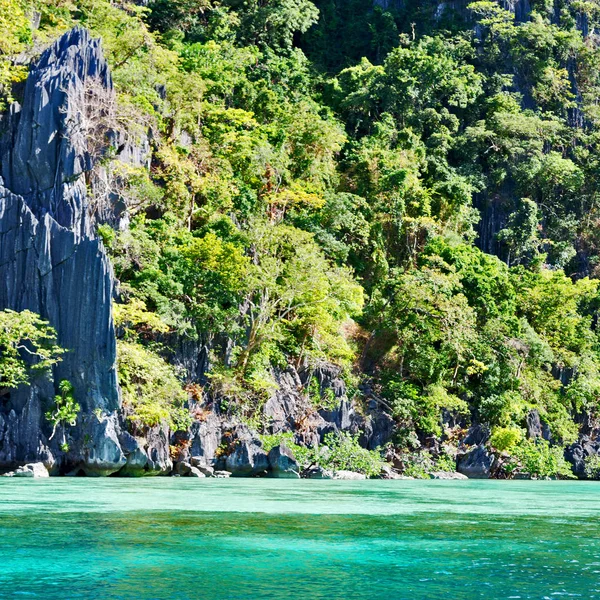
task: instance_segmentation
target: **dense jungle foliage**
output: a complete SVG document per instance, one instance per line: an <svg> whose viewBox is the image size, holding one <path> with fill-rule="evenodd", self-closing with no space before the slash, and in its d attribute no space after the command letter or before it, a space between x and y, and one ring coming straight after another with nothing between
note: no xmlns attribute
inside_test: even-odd
<svg viewBox="0 0 600 600"><path fill-rule="evenodd" d="M120 329L119 372L131 419L138 427L169 419L174 427L186 425L186 394L169 358L174 338L199 340L211 350L210 369L202 391L192 383L187 391L225 396L240 415L258 424L259 408L274 387L273 369L329 361L341 366L358 407L366 381L398 424L394 445L409 455L436 437L451 445L458 431L477 421L492 428L491 445L511 460L532 463L531 471L542 475L565 472L561 450L577 438L581 414L598 415L600 390L600 350L597 326L600 303L600 54L596 31L600 18L599 0L531 0L532 12L522 21L496 1L441 3L424 0L374 7L364 0L155 0L145 5L104 0L0 0L0 83L4 105L19 97L26 61L64 30L80 23L102 39L119 97L113 124L123 141L152 147L148 169L115 159L119 147L106 153L101 163L128 207L129 227L98 226L122 286L115 314ZM527 440L526 417L533 408L540 413L551 443Z"/></svg>

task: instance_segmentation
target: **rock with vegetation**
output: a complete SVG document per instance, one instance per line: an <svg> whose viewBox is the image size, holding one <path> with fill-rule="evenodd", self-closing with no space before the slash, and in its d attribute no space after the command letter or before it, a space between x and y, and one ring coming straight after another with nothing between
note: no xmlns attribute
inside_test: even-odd
<svg viewBox="0 0 600 600"><path fill-rule="evenodd" d="M70 470L91 474L165 474L195 456L207 467L253 476L269 470L267 450L286 444L304 473L350 471L371 477L394 474L423 478L456 468L470 477L597 477L600 368L598 341L600 259L598 157L600 153L598 12L591 1L416 1L304 0L259 5L222 0L193 6L180 0L150 3L143 11L130 2L6 0L0 7L0 107L3 133L0 142L0 278L0 332L0 469L40 460L54 473Z"/></svg>

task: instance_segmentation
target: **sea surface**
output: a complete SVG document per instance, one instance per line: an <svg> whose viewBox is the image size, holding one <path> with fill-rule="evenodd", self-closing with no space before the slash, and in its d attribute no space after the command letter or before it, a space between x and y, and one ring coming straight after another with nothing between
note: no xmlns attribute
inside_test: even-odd
<svg viewBox="0 0 600 600"><path fill-rule="evenodd" d="M306 480L153 478L144 480L65 478L31 480L0 478L0 598L85 599L292 599L297 600L332 599L431 600L600 598L600 483L504 481L312 481Z"/></svg>

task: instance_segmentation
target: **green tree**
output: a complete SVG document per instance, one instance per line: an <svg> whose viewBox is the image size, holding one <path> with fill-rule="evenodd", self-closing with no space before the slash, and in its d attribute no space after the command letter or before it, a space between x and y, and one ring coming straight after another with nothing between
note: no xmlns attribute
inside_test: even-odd
<svg viewBox="0 0 600 600"><path fill-rule="evenodd" d="M509 216L507 227L498 233L498 239L504 243L508 249L506 261L508 266L521 264L523 262L527 263L535 259L538 254L541 241L539 238L539 213L537 205L532 201L526 198L524 198L519 201L515 211Z"/></svg>
<svg viewBox="0 0 600 600"><path fill-rule="evenodd" d="M308 0L251 0L245 3L238 0L227 0L224 4L237 12L240 18L239 36L245 43L264 44L271 46L287 48L291 47L295 32L304 33L317 21L319 13L315 5Z"/></svg>
<svg viewBox="0 0 600 600"><path fill-rule="evenodd" d="M0 314L0 396L8 394L10 390L24 384L28 384L34 376L48 372L52 366L59 362L64 351L56 343L56 332L49 324L34 313L27 311L17 312L10 310L2 310Z"/></svg>
<svg viewBox="0 0 600 600"><path fill-rule="evenodd" d="M360 310L363 300L362 289L355 283L349 270L332 265L323 255L310 234L289 226L254 223L250 239L254 255L254 264L249 274L248 281L249 292L246 298L245 313L249 334L239 362L244 371L251 355L265 342L290 337L299 362L307 353L347 359L351 352L340 333L340 326L348 318Z"/></svg>
<svg viewBox="0 0 600 600"><path fill-rule="evenodd" d="M62 437L61 448L64 452L68 452L69 448L66 438L66 426L76 426L77 417L80 411L80 406L76 401L74 395L74 387L68 380L62 380L59 385L60 394L55 396L53 409L46 413L46 419L50 422L53 427L52 433L48 439L51 441L54 437L59 426L62 430Z"/></svg>

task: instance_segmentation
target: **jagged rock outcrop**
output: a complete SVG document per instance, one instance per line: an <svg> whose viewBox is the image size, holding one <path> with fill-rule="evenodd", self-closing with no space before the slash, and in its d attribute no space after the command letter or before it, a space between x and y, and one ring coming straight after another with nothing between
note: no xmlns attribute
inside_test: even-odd
<svg viewBox="0 0 600 600"><path fill-rule="evenodd" d="M169 453L169 445L170 437L168 427L164 425L158 425L149 429L144 436L134 436L126 431L121 431L118 439L122 449L126 456L126 464L119 470L119 475L123 476L134 477L169 474L174 466Z"/></svg>
<svg viewBox="0 0 600 600"><path fill-rule="evenodd" d="M226 461L226 470L230 472L233 476L254 476L266 473L269 468L269 461L266 453L258 440L248 433L247 435L239 437L232 453L227 456Z"/></svg>
<svg viewBox="0 0 600 600"><path fill-rule="evenodd" d="M584 438L578 441L567 448L565 454L565 458L571 463L574 474L579 478L583 479L587 478L588 474L586 471L587 461L591 457L596 456L600 454L600 442Z"/></svg>
<svg viewBox="0 0 600 600"><path fill-rule="evenodd" d="M192 425L190 432L190 454L200 461L207 465L211 465L215 460L217 452L222 440L224 432L228 430L228 426L215 412L208 412L203 421L195 421Z"/></svg>
<svg viewBox="0 0 600 600"><path fill-rule="evenodd" d="M290 365L284 372L275 372L274 377L278 386L265 405L263 411L271 433L294 432L299 442L310 445L322 442L326 434L344 431L360 435L362 445L370 449L382 446L389 441L396 427L392 418L384 412L374 400L367 403L366 414L359 414L352 401L348 399L346 387L339 367L330 363L322 363L314 368L304 368L299 371ZM307 393L313 379L318 385L318 389L322 397L329 398L326 409L314 407Z"/></svg>
<svg viewBox="0 0 600 600"><path fill-rule="evenodd" d="M491 473L494 462L494 455L489 452L483 444L468 449L458 455L457 464L457 471L462 474L470 478L480 479L489 478Z"/></svg>
<svg viewBox="0 0 600 600"><path fill-rule="evenodd" d="M41 461L52 469L78 465L87 474L109 474L122 467L127 461L118 441L120 400L116 371L116 341L111 311L114 283L111 267L101 242L95 237L86 185L86 175L92 169L95 158L89 147L89 134L83 109L87 82L92 81L110 97L113 93L111 77L98 40L93 40L85 29L75 28L52 45L31 68L25 88L22 107L13 103L6 118L0 154L0 280L5 283L0 289L0 307L19 311L28 309L39 314L57 330L59 344L68 351L54 370L54 381L69 380L74 386L76 399L82 407L78 425L69 430L71 451L66 456L59 448L57 438L49 443L49 426L43 416L54 396L54 386L45 378L0 398L0 468L6 468L22 462ZM92 414L99 409L104 416L100 420Z"/></svg>
<svg viewBox="0 0 600 600"><path fill-rule="evenodd" d="M547 423L542 420L538 410L531 410L526 417L527 430L529 438L542 438L549 441L552 439L550 429Z"/></svg>
<svg viewBox="0 0 600 600"><path fill-rule="evenodd" d="M271 449L268 454L268 460L271 471L271 475L276 478L300 478L299 470L300 472L299 466L291 450L283 443Z"/></svg>

